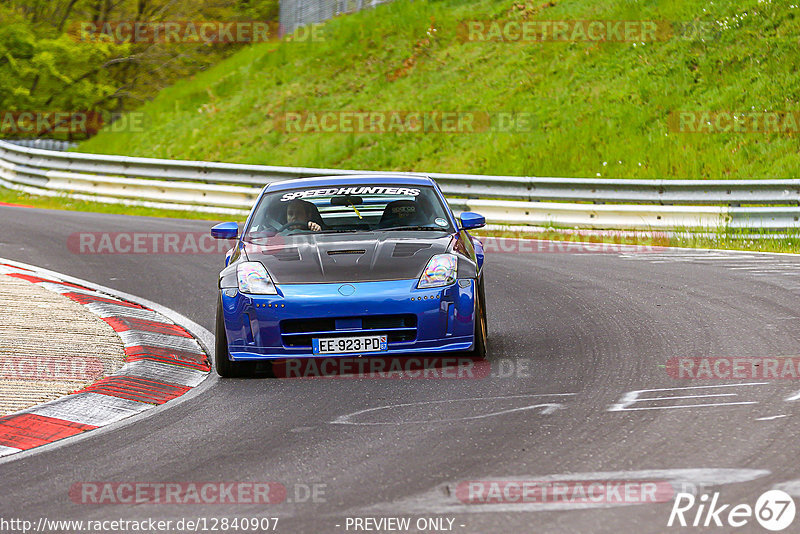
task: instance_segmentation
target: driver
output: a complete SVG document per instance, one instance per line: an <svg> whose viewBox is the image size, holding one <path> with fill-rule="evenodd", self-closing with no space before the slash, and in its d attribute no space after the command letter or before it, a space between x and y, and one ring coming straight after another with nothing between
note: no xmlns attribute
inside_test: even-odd
<svg viewBox="0 0 800 534"><path fill-rule="evenodd" d="M307 228L314 232L318 232L322 229L320 225L314 221L310 220L311 216L304 201L296 199L289 202L286 213L287 217L287 224L294 223L307 223Z"/></svg>

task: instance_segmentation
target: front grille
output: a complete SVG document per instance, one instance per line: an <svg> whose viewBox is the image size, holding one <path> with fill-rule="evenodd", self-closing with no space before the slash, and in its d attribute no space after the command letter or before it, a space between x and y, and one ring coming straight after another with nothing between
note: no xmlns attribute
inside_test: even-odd
<svg viewBox="0 0 800 534"><path fill-rule="evenodd" d="M362 319L363 328L367 329L408 328L412 328L416 327L416 315L395 315L393 316L369 316Z"/></svg>
<svg viewBox="0 0 800 534"><path fill-rule="evenodd" d="M303 333L335 330L335 319L331 318L326 318L322 319L294 319L281 321L280 325L282 334L288 334Z"/></svg>
<svg viewBox="0 0 800 534"><path fill-rule="evenodd" d="M387 335L388 343L413 341L417 334L417 317L412 314L386 315L353 317L329 318L291 319L279 322L283 347L306 348L312 347L312 338L339 337L352 337L368 335Z"/></svg>

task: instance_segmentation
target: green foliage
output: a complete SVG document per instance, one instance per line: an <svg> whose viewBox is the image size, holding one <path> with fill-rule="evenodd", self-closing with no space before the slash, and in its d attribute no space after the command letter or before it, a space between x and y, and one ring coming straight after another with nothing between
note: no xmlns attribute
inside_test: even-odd
<svg viewBox="0 0 800 534"><path fill-rule="evenodd" d="M120 113L137 107L157 94L160 89L215 64L242 46L238 44L123 42L116 43L106 37L91 39L81 38L78 31L82 23L133 21L145 22L262 20L271 13L277 16L275 0L241 0L236 3L220 0L122 0L113 2L106 0L5 0L0 3L0 112L98 112L109 122ZM0 136L19 137L12 132L0 130ZM71 134L53 137L75 136Z"/></svg>
<svg viewBox="0 0 800 534"><path fill-rule="evenodd" d="M144 156L335 168L621 178L744 178L795 177L799 159L796 134L679 133L669 128L669 115L680 111L797 111L800 88L800 65L797 42L800 9L784 2L757 0L676 0L672 2L598 0L520 1L460 0L400 1L335 19L323 26L324 42L291 40L248 47L216 67L166 89L153 101L139 110L147 116L144 132L102 133L81 146L79 150ZM303 110L322 111L460 110L531 113L535 127L526 132L493 131L467 134L419 133L284 133L276 126L282 112ZM674 36L656 42L464 42L459 37L459 21L522 18L533 20L580 20L593 19L673 21Z"/></svg>
<svg viewBox="0 0 800 534"><path fill-rule="evenodd" d="M239 0L237 7L237 12L241 13L244 18L250 20L269 20L271 21L278 20L280 0Z"/></svg>

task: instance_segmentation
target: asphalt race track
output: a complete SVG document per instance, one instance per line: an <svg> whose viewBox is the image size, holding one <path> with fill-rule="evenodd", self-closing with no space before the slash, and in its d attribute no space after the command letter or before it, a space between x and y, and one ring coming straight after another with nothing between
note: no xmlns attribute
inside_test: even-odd
<svg viewBox="0 0 800 534"><path fill-rule="evenodd" d="M669 251L642 254L498 253L488 255L486 269L491 375L480 379L218 380L195 397L130 424L0 464L0 517L30 519L99 519L279 517L278 532L348 532L348 518L451 518L453 532L655 532L665 532L673 503L573 505L561 503L466 503L453 496L465 481L598 480L666 480L720 494L720 502L754 504L761 493L778 486L800 497L800 464L796 461L800 408L798 380L681 380L670 377L664 366L670 358L790 356L800 354L800 259L791 256ZM74 232L206 232L211 223L0 207L0 257L31 263L149 299L173 309L213 332L216 277L224 258L215 254L77 254L66 246ZM68 493L74 483L93 482L278 481L288 489L287 501L279 504L143 505L74 503ZM734 529L687 527L678 531L730 532ZM736 532L766 532L753 520ZM306 490L317 485L317 498L306 498Z"/></svg>

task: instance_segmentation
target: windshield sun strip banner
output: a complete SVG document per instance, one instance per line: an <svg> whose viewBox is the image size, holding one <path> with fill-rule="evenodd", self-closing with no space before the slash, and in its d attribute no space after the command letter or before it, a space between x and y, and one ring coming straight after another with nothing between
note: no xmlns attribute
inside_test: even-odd
<svg viewBox="0 0 800 534"><path fill-rule="evenodd" d="M394 186L347 186L345 187L318 189L311 189L286 193L281 197L281 202L285 202L297 199L302 199L326 196L351 195L395 195L412 196L417 197L420 193L420 189Z"/></svg>

